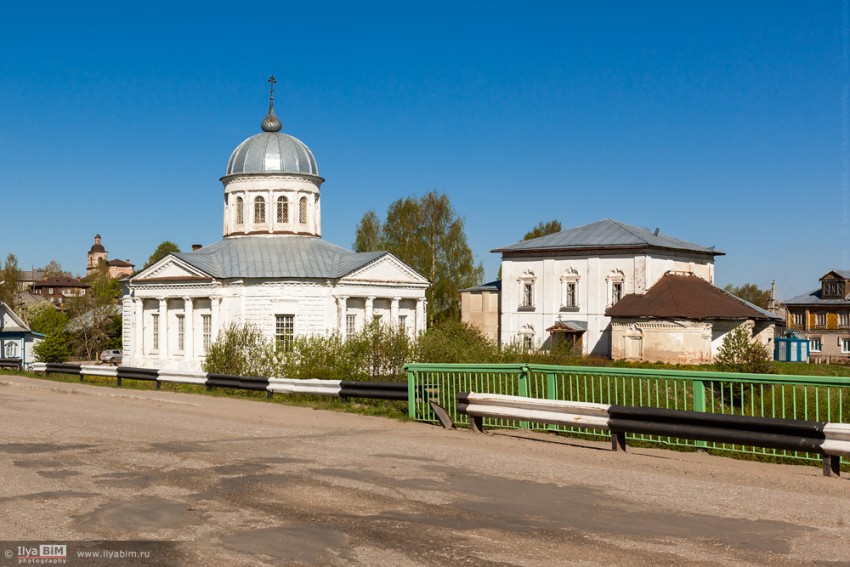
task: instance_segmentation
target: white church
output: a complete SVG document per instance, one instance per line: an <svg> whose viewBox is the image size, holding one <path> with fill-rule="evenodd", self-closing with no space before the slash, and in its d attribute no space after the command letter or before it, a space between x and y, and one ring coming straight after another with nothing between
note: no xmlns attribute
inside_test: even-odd
<svg viewBox="0 0 850 567"><path fill-rule="evenodd" d="M430 281L388 252L355 253L321 239L321 184L316 158L303 142L281 131L282 126L273 109L273 76L269 111L262 123L262 132L246 139L231 153L222 182L224 186L223 240L190 252L170 254L130 279L123 302L123 365L140 367L201 370L207 350L221 330L232 324L252 323L285 348L295 336L351 335L373 320L404 329L413 336L426 330L425 292Z"/></svg>

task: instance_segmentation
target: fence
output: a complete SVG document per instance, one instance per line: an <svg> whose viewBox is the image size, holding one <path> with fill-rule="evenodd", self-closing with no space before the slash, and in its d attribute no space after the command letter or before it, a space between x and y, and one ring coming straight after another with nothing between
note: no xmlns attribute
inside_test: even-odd
<svg viewBox="0 0 850 567"><path fill-rule="evenodd" d="M426 391L428 396L410 398L409 403L410 417L420 421L439 423L429 401L444 407L453 422L465 424L469 418L457 412L456 396L460 391L511 395L533 398L674 409L719 414L741 415L839 423L850 423L850 377L823 377L751 374L601 367L574 367L539 365L522 365L412 364L407 366L408 391ZM634 433L628 439L657 445L686 447L815 461L820 461L821 457L810 453ZM550 424L546 425L489 417L484 424L498 428L526 428L556 431L600 439L610 439L609 434L598 430Z"/></svg>

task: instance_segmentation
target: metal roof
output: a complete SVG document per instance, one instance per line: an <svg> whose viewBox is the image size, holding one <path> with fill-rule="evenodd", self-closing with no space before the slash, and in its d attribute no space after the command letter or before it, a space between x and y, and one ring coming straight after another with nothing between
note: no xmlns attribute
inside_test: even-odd
<svg viewBox="0 0 850 567"><path fill-rule="evenodd" d="M501 290L501 280L495 280L495 281L487 283L477 286L475 286L460 290L462 292L480 292L487 291L492 292Z"/></svg>
<svg viewBox="0 0 850 567"><path fill-rule="evenodd" d="M850 305L850 300L842 299L821 299L822 288L818 288L808 293L805 293L784 301L782 303L786 305L814 305L831 306L840 305L845 306Z"/></svg>
<svg viewBox="0 0 850 567"><path fill-rule="evenodd" d="M315 176L319 176L318 168L316 160L309 148L299 140L290 135L279 132L265 132L255 135L242 142L233 152L228 161L225 176L241 174L284 173L307 174Z"/></svg>
<svg viewBox="0 0 850 567"><path fill-rule="evenodd" d="M725 254L711 247L707 247L678 239L652 231L630 225L611 219L605 219L597 222L529 240L519 242L491 251L507 253L529 251L581 249L650 247L698 252L715 256Z"/></svg>
<svg viewBox="0 0 850 567"><path fill-rule="evenodd" d="M223 279L248 278L340 278L389 253L384 251L355 253L315 237L291 235L245 236L227 238L192 252L173 253L174 256L215 278Z"/></svg>
<svg viewBox="0 0 850 567"><path fill-rule="evenodd" d="M699 277L691 275L666 274L643 295L635 294L627 295L616 304L605 311L608 317L647 318L673 318L703 320L711 319L752 320L783 320L779 316L756 306L712 285Z"/></svg>

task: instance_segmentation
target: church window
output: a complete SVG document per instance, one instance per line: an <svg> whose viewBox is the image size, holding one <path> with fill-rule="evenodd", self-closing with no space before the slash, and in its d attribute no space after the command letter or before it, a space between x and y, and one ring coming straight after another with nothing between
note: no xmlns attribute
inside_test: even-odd
<svg viewBox="0 0 850 567"><path fill-rule="evenodd" d="M527 271L518 278L519 288L519 310L530 311L534 310L535 301L534 292L535 275L531 271Z"/></svg>
<svg viewBox="0 0 850 567"><path fill-rule="evenodd" d="M565 297L564 305L567 307L575 307L577 304L576 294L576 290L577 282L566 282Z"/></svg>
<svg viewBox="0 0 850 567"><path fill-rule="evenodd" d="M619 270L613 270L606 279L608 290L608 306L612 306L618 303L623 298L625 291L625 276L623 272Z"/></svg>
<svg viewBox="0 0 850 567"><path fill-rule="evenodd" d="M205 314L202 317L202 326L203 348L204 352L207 352L210 346L211 342L211 315Z"/></svg>
<svg viewBox="0 0 850 567"><path fill-rule="evenodd" d="M159 350L159 314L152 314L152 350L156 352Z"/></svg>
<svg viewBox="0 0 850 567"><path fill-rule="evenodd" d="M236 202L236 217L235 221L238 226L244 224L244 205L243 198L239 197Z"/></svg>
<svg viewBox="0 0 850 567"><path fill-rule="evenodd" d="M177 347L178 351L184 351L184 341L185 333L184 335L185 327L185 322L184 315L180 314L176 315L177 321L177 327L178 343Z"/></svg>
<svg viewBox="0 0 850 567"><path fill-rule="evenodd" d="M346 314L346 336L349 337L353 336L356 332L356 314Z"/></svg>
<svg viewBox="0 0 850 567"><path fill-rule="evenodd" d="M623 291L623 282L619 282L615 281L616 282L612 282L612 290L611 305L614 305L622 299Z"/></svg>
<svg viewBox="0 0 850 567"><path fill-rule="evenodd" d="M307 224L307 201L306 197L302 197L299 202L299 224Z"/></svg>
<svg viewBox="0 0 850 567"><path fill-rule="evenodd" d="M275 334L276 344L279 349L287 352L291 351L294 340L294 315L275 315Z"/></svg>
<svg viewBox="0 0 850 567"><path fill-rule="evenodd" d="M407 328L407 315L399 315L398 320L398 326L399 328L402 332L406 332Z"/></svg>
<svg viewBox="0 0 850 567"><path fill-rule="evenodd" d="M277 199L277 214L276 218L278 223L288 223L289 221L288 200L286 196L282 196Z"/></svg>
<svg viewBox="0 0 850 567"><path fill-rule="evenodd" d="M266 214L265 201L263 197L256 197L254 200L254 223L257 224L266 223Z"/></svg>

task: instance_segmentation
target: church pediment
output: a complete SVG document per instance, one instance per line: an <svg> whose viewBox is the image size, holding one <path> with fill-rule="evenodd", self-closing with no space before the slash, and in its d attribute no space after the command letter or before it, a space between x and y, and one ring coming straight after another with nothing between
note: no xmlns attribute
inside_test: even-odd
<svg viewBox="0 0 850 567"><path fill-rule="evenodd" d="M396 283L429 285L429 281L397 258L391 254L387 253L368 264L348 274L342 278L342 282L359 283Z"/></svg>
<svg viewBox="0 0 850 567"><path fill-rule="evenodd" d="M141 272L130 280L134 283L152 283L170 281L211 281L212 277L208 274L193 266L173 256L169 255Z"/></svg>

